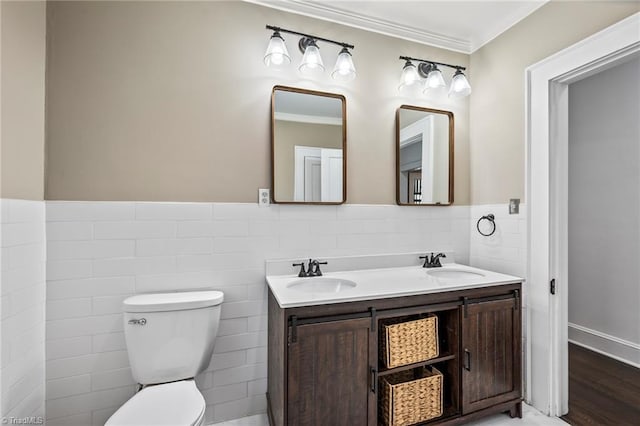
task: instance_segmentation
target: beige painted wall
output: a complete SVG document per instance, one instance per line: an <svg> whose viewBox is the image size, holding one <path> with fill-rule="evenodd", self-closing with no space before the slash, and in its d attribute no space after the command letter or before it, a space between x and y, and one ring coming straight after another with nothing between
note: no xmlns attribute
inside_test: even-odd
<svg viewBox="0 0 640 426"><path fill-rule="evenodd" d="M295 145L340 149L343 141L342 126L322 124L307 123L277 120L274 131L276 142L274 162L276 166L274 195L274 199L281 201L294 201Z"/></svg>
<svg viewBox="0 0 640 426"><path fill-rule="evenodd" d="M10 198L42 200L44 195L45 86L46 19L46 2L12 2L2 1L0 4L1 26L1 93L0 194L1 198Z"/></svg>
<svg viewBox="0 0 640 426"><path fill-rule="evenodd" d="M524 117L524 74L526 67L595 33L640 10L640 2L581 2L552 1L471 55L471 82L472 86L470 122L471 136L471 204L508 203L509 198L524 198L525 160Z"/></svg>
<svg viewBox="0 0 640 426"><path fill-rule="evenodd" d="M456 204L469 204L469 172L468 100L432 102L421 96L400 96L397 90L402 64L398 55L408 55L467 66L469 56L242 2L50 2L49 7L49 50L47 100L48 112L46 198L74 200L151 200L257 202L256 189L270 186L270 99L272 86L279 84L344 94L347 104L348 176L348 203L395 204L394 128L395 111L402 103L454 111L456 123ZM285 72L265 68L262 59L270 35L266 23L355 44L354 60L359 76L351 83L334 82L327 73L319 78L303 78L296 69L302 54L296 49L297 37L284 35L293 61ZM332 69L339 48L320 43L326 67ZM230 176L244 176L231 184Z"/></svg>

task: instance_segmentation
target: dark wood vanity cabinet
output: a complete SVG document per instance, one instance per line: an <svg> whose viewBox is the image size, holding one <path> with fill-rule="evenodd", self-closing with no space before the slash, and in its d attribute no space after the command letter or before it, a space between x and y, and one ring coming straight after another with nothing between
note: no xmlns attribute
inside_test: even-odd
<svg viewBox="0 0 640 426"><path fill-rule="evenodd" d="M369 425L374 426L383 424L380 412L382 378L393 372L433 366L443 373L443 415L423 424L454 425L494 413L508 412L513 416L521 416L521 335L520 282L491 287L413 296L281 309L270 290L268 317L268 413L271 426ZM386 370L381 353L380 338L384 324L400 319L409 319L426 315L438 316L439 354L435 359Z"/></svg>

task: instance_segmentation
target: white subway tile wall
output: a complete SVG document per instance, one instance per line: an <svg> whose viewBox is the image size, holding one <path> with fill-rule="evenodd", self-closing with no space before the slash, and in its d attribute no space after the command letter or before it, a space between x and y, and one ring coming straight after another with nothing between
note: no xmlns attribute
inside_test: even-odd
<svg viewBox="0 0 640 426"><path fill-rule="evenodd" d="M509 204L496 204L492 205L476 205L470 207L470 265L481 268L503 273L522 277L526 276L526 252L527 248L526 233L527 220L526 213L526 205L520 204L520 214L509 215ZM476 228L477 222L481 217L489 214L494 214L496 227L495 233L491 236L487 237L480 235ZM487 224L484 220L480 228L484 231Z"/></svg>
<svg viewBox="0 0 640 426"><path fill-rule="evenodd" d="M207 403L206 419L209 424L267 411L265 399L267 360L265 259L292 257L298 258L419 251L454 251L459 262L469 261L469 206L411 208L385 205L302 206L276 205L261 209L255 204L200 203L85 202L46 202L48 248L47 283L47 424L84 425L101 424L134 392L124 340L120 303L127 296L138 293L203 289L219 289L225 293L220 328L211 364L206 372L196 379Z"/></svg>
<svg viewBox="0 0 640 426"><path fill-rule="evenodd" d="M15 418L20 419L33 416L44 416L45 402L45 251L45 203L41 201L2 199L0 217L1 251L0 260L2 277L0 281L0 345L1 349L0 362L0 417L4 419Z"/></svg>

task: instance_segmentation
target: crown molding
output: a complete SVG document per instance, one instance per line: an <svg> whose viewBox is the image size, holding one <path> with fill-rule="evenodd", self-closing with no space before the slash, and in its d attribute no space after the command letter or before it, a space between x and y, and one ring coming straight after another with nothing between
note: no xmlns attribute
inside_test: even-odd
<svg viewBox="0 0 640 426"><path fill-rule="evenodd" d="M354 13L325 5L319 2L313 2L306 0L281 0L277 1L259 0L243 0L246 2L327 21L406 40L467 54L471 53L471 42L418 28L404 26L392 22Z"/></svg>
<svg viewBox="0 0 640 426"><path fill-rule="evenodd" d="M278 112L274 112L274 120L317 124L343 126L343 119L334 117L318 116L307 115L290 113Z"/></svg>

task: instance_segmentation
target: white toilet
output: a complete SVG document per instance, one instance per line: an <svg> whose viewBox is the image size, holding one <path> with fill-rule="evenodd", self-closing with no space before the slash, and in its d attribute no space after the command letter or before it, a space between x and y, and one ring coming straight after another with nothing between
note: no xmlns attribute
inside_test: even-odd
<svg viewBox="0 0 640 426"><path fill-rule="evenodd" d="M190 292L137 295L126 299L123 303L125 336L133 378L143 387L108 419L105 425L112 426L198 426L204 424L205 401L195 384L194 377L206 369L211 359L213 348L219 325L220 309L225 294L219 291Z"/></svg>

